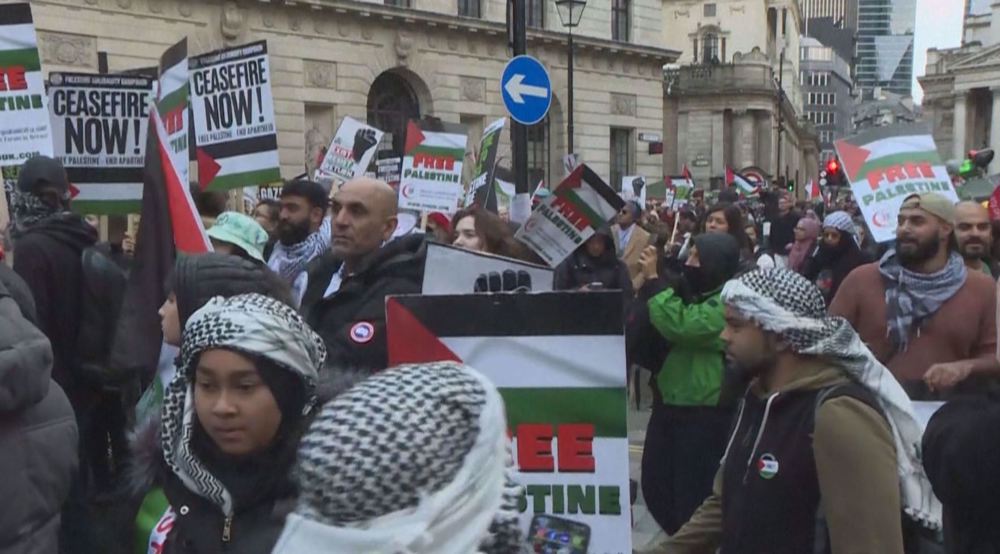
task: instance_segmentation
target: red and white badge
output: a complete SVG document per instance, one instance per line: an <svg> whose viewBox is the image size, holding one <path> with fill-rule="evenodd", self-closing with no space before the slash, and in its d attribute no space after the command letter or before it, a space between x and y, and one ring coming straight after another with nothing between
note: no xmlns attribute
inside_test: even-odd
<svg viewBox="0 0 1000 554"><path fill-rule="evenodd" d="M371 341L375 335L375 327L369 322L356 322L351 328L349 332L350 339L357 344L365 344Z"/></svg>

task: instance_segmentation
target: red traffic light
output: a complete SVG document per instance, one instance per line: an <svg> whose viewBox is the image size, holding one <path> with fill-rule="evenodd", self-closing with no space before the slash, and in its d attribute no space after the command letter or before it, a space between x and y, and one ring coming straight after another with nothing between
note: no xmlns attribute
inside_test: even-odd
<svg viewBox="0 0 1000 554"><path fill-rule="evenodd" d="M832 159L827 162L827 171L832 174L837 172L839 169L839 163L834 159Z"/></svg>

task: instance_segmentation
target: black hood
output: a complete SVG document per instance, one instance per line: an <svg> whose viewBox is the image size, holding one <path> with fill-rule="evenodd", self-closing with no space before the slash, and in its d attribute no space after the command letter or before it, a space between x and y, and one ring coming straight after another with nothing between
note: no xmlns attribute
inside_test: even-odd
<svg viewBox="0 0 1000 554"><path fill-rule="evenodd" d="M590 256L586 249L586 241L580 244L575 253L576 257L580 260L587 260L598 265L617 264L617 251L610 227L603 227L595 231L595 236L602 238L606 246L605 251L599 258L594 258Z"/></svg>
<svg viewBox="0 0 1000 554"><path fill-rule="evenodd" d="M702 277L705 281L700 289L706 291L713 291L719 288L736 274L739 268L740 260L740 248L737 240L729 234L721 233L704 233L693 238L694 245L697 249L701 268Z"/></svg>
<svg viewBox="0 0 1000 554"><path fill-rule="evenodd" d="M207 253L198 255L180 255L176 261L173 278L173 291L177 302L179 320L182 328L190 316L215 296L230 297L242 294L257 293L272 297L292 306L292 303L287 285L265 266L236 256L214 253Z"/></svg>
<svg viewBox="0 0 1000 554"><path fill-rule="evenodd" d="M33 234L43 235L81 252L86 248L95 244L98 239L97 230L86 222L80 215L66 213L58 216L53 216L43 220L25 230L22 236Z"/></svg>

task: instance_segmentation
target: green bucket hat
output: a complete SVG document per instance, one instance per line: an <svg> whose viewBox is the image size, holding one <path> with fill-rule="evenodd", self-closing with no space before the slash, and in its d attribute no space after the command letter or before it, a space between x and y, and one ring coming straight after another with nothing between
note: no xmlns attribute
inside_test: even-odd
<svg viewBox="0 0 1000 554"><path fill-rule="evenodd" d="M269 238L268 234L252 217L236 212L225 212L220 214L213 225L207 231L207 235L211 238L236 245L242 249L253 258L265 264L263 252Z"/></svg>

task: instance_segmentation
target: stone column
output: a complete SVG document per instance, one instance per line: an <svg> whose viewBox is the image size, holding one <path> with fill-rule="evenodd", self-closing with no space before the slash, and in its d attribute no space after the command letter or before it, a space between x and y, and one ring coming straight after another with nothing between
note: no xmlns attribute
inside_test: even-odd
<svg viewBox="0 0 1000 554"><path fill-rule="evenodd" d="M956 93L954 104L953 117L952 144L952 154L953 158L960 160L964 159L966 154L965 150L966 136L967 112L967 95L965 91L961 91Z"/></svg>
<svg viewBox="0 0 1000 554"><path fill-rule="evenodd" d="M732 151L733 153L732 160L735 171L756 164L755 156L756 142L754 127L754 112L747 110L740 112L733 113Z"/></svg>
<svg viewBox="0 0 1000 554"><path fill-rule="evenodd" d="M1000 153L1000 87L992 88L992 107L989 132L989 142L990 148L996 153ZM1000 160L996 155L994 161L990 163L989 174L995 174L1000 172Z"/></svg>

